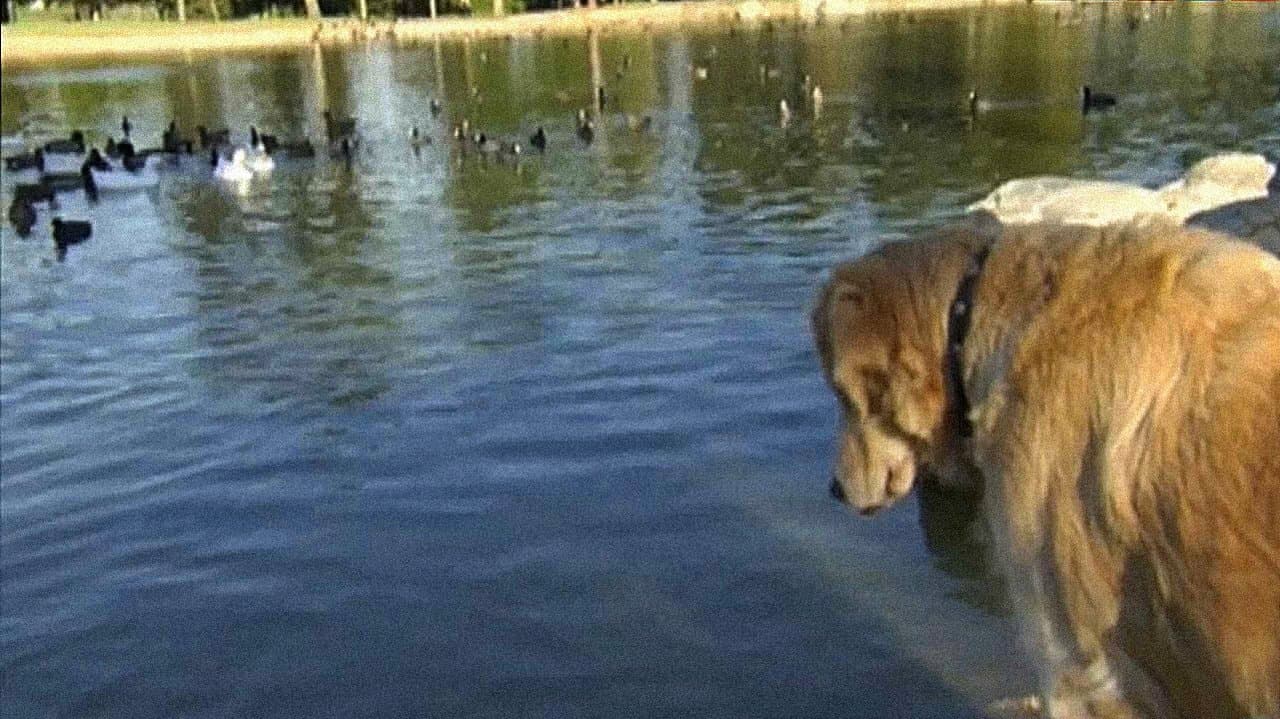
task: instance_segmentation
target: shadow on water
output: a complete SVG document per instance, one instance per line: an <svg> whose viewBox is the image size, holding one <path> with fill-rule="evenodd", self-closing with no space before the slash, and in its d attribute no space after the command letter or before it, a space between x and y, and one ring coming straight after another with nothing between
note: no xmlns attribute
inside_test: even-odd
<svg viewBox="0 0 1280 719"><path fill-rule="evenodd" d="M1003 582L991 564L981 510L981 492L944 487L932 479L924 479L917 491L920 526L925 546L934 557L938 568L959 580L960 586L955 596L970 605L992 614L1007 615L1010 610L1004 595Z"/></svg>

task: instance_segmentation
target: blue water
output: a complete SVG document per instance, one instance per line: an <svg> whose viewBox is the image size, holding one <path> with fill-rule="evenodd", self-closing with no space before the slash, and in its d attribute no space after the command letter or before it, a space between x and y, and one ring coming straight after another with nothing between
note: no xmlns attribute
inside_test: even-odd
<svg viewBox="0 0 1280 719"><path fill-rule="evenodd" d="M157 138L171 117L189 132L197 124L319 137L323 107L360 118L364 140L354 161L286 160L242 197L215 182L200 157L163 170L159 188L87 202L79 191L60 195L63 217L92 220L94 237L57 262L43 209L33 238L0 237L0 712L7 717L978 717L985 702L1033 688L964 512L945 503L925 523L914 499L871 521L856 518L827 497L836 414L810 344L807 311L826 269L879 243L939 224L1008 177L1043 172L1161 184L1214 150L1280 150L1280 25L1273 10L1221 6L1161 8L1131 31L1117 6L1048 6L669 34L529 39L5 68L2 131L33 138L79 126L99 145L128 113L139 138ZM506 138L546 125L552 147L515 163L459 154L448 134L461 117ZM601 81L611 90L595 143L575 139L572 115ZM1080 117L1071 98L1083 81L1122 97L1115 112ZM1015 106L968 118L963 97L975 85ZM798 91L808 73L827 99L816 118ZM434 139L415 156L403 140L414 123ZM788 96L797 120L780 128L775 106ZM628 130L624 115L652 115L652 131ZM439 119L426 112L427 97L445 101ZM5 206L19 173L4 173Z"/></svg>

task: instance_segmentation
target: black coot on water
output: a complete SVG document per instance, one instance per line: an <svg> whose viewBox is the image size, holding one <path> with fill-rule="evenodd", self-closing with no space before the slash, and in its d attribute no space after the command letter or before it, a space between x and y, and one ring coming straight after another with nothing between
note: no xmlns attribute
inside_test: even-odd
<svg viewBox="0 0 1280 719"><path fill-rule="evenodd" d="M87 221L65 221L56 216L52 221L53 238L55 244L57 259L61 261L65 260L68 247L86 241L92 235L92 225Z"/></svg>

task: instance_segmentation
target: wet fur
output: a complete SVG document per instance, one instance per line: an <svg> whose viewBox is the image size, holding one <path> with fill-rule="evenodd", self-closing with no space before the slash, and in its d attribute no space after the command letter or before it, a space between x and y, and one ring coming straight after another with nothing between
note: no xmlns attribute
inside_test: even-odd
<svg viewBox="0 0 1280 719"><path fill-rule="evenodd" d="M1006 575L1024 636L1042 671L1041 706L1052 717L1280 717L1280 261L1253 247L1209 233L1153 222L1111 229L972 226L946 229L930 240L896 243L835 269L814 310L813 328L824 370L844 409L836 480L858 510L886 505L906 493L920 468L953 483L981 481L996 563ZM971 257L984 245L991 251L975 290L972 324L960 361L975 430L971 443L957 436L957 396L944 369L947 313Z"/></svg>

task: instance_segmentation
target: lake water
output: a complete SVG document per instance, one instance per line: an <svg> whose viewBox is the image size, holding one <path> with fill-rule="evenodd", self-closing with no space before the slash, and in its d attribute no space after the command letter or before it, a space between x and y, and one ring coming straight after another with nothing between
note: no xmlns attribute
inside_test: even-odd
<svg viewBox="0 0 1280 719"><path fill-rule="evenodd" d="M45 209L31 239L0 235L0 671L0 715L7 717L964 717L1033 685L957 500L906 503L872 520L858 519L827 497L837 407L822 381L808 331L808 310L826 268L876 245L942 223L1004 179L1038 172L1162 184L1215 150L1280 151L1280 13L1259 6L1196 4L1023 7L665 33L512 39L10 68L2 76L2 131L59 134L78 126L100 145L127 113L140 146L157 145L164 125L227 127L243 142L251 123L283 137L322 136L322 108L359 118L363 140L353 161L287 160L241 195L215 182L203 157L163 170L158 188L88 203L78 191L61 195L63 217L93 220L94 237L56 262ZM449 128L464 117L491 136L522 138L544 124L550 147L515 162L457 152ZM575 137L573 113L608 88L594 143ZM1120 96L1115 111L1081 116L1075 94L1082 83ZM803 101L804 74L825 93L820 114ZM993 105L971 119L964 98L974 87ZM435 141L413 154L406 139L413 123ZM628 129L626 115L653 117L648 131ZM782 128L776 107L786 97L795 117ZM18 173L3 176L6 205Z"/></svg>

